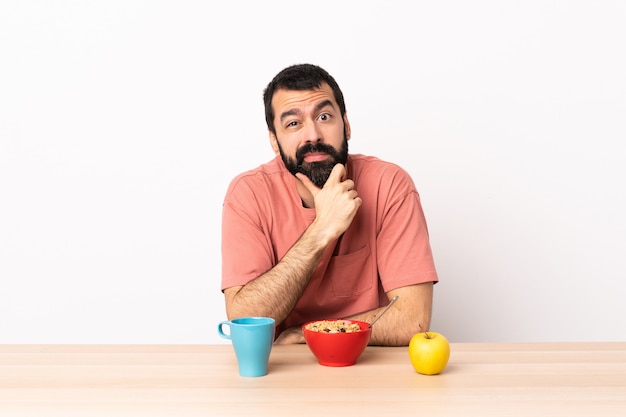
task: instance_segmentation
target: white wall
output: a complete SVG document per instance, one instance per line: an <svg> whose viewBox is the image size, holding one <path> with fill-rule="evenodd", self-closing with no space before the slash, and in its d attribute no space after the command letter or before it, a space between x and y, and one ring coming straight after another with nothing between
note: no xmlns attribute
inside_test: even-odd
<svg viewBox="0 0 626 417"><path fill-rule="evenodd" d="M323 1L314 3L282 1L213 2L200 1L8 1L0 5L0 343L220 343L215 324L225 317L220 285L220 222L222 197L232 176L272 158L263 118L262 90L275 73L292 63L313 62L331 71L345 91L353 132L350 151L377 155L402 165L411 173L422 195L441 281L436 287L433 327L455 341L626 340L625 186L626 94L626 7L622 1L395 1Z"/></svg>

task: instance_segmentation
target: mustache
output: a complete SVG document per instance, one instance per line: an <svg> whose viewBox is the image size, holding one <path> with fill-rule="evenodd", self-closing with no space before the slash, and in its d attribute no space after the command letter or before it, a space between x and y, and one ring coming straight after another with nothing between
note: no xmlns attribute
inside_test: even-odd
<svg viewBox="0 0 626 417"><path fill-rule="evenodd" d="M299 148L296 153L296 160L299 167L303 165L305 154L310 153L325 153L329 155L336 156L337 152L335 150L332 146L321 143L311 144L313 143L308 143Z"/></svg>

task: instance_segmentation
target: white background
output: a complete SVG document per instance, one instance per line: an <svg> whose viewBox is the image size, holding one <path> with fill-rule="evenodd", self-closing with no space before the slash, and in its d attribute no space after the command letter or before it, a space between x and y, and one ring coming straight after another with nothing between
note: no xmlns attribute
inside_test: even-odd
<svg viewBox="0 0 626 417"><path fill-rule="evenodd" d="M220 227L222 198L233 175L271 159L261 96L268 81L287 64L310 62L327 68L343 88L353 132L350 151L375 155L399 164L410 172L420 192L427 217L441 282L436 285L433 328L455 341L583 341L626 340L626 231L625 164L626 118L626 3L619 1L317 1L74 1L2 1L0 10L0 343L222 343L215 326L225 316L220 284Z"/></svg>

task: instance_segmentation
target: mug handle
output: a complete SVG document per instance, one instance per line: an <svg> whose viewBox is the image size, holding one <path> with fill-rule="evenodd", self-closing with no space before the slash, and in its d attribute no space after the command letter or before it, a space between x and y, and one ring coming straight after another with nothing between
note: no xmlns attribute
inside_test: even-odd
<svg viewBox="0 0 626 417"><path fill-rule="evenodd" d="M225 325L229 328L229 332L230 332L230 322L228 321L223 321L218 324L218 333L220 337L231 340L231 335L230 333L224 333L223 328L224 324Z"/></svg>

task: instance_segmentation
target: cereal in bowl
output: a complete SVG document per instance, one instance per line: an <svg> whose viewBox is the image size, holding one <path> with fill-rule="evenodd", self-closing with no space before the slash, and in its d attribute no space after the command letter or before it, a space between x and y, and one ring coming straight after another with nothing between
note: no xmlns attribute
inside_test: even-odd
<svg viewBox="0 0 626 417"><path fill-rule="evenodd" d="M305 326L306 329L311 331L331 333L348 333L357 332L361 330L358 323L352 323L348 321L342 320L322 320L309 323Z"/></svg>

